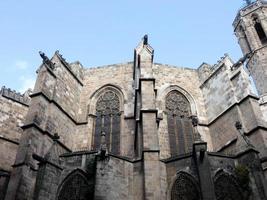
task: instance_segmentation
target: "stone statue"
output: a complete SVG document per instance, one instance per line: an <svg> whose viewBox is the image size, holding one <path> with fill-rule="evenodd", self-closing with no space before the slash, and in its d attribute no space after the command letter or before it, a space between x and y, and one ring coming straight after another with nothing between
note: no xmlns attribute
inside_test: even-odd
<svg viewBox="0 0 267 200"><path fill-rule="evenodd" d="M55 68L54 63L52 63L50 59L45 55L46 54L41 51L39 51L39 53L42 59L43 59L43 63L46 64L49 68L53 70Z"/></svg>

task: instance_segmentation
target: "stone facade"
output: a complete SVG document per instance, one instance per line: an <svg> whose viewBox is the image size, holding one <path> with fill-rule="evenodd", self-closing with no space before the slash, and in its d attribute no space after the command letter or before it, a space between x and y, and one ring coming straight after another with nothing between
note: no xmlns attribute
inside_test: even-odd
<svg viewBox="0 0 267 200"><path fill-rule="evenodd" d="M130 199L134 200L145 199L200 199L207 200L236 199L263 200L267 198L267 110L265 94L267 69L265 65L266 57L265 39L262 31L267 31L267 10L265 1L257 1L240 10L233 27L245 56L235 64L228 55L224 55L214 66L204 63L197 69L186 68L157 63L153 63L154 51L149 44L146 35L134 50L134 58L133 62L88 68L84 67L78 62L68 63L57 50L50 60L44 53L40 52L43 62L39 69L34 91L22 95L5 88L1 90L0 103L0 200L39 200L94 199L98 200L111 199ZM253 93L248 71L254 79L260 96Z"/></svg>
<svg viewBox="0 0 267 200"><path fill-rule="evenodd" d="M29 91L22 95L2 86L0 93L0 178L0 199L3 198L5 192L4 191L7 187L6 183L10 177L10 173L12 169L12 165L14 164L19 143L20 138L22 133L22 129L20 127L24 125L24 119L27 113L30 101L29 95Z"/></svg>

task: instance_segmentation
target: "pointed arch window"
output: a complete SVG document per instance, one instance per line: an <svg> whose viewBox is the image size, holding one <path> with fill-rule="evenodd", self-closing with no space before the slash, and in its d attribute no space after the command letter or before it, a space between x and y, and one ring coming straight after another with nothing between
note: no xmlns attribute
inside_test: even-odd
<svg viewBox="0 0 267 200"><path fill-rule="evenodd" d="M166 108L167 118L168 130L170 150L171 156L173 156L187 153L191 151L192 150L193 138L193 129L191 119L190 120L191 114L191 109L190 104L186 97L181 93L177 91L172 91L167 95L166 100Z"/></svg>
<svg viewBox="0 0 267 200"><path fill-rule="evenodd" d="M183 172L179 172L175 181L172 187L171 194L171 200L177 200L181 199L192 200L200 200L201 198L200 194L200 190L198 186L197 182L192 176L188 174Z"/></svg>
<svg viewBox="0 0 267 200"><path fill-rule="evenodd" d="M58 196L58 200L82 200L93 199L94 191L93 185L89 183L85 175L78 171L76 171L74 172L68 176L61 186L60 189Z"/></svg>
<svg viewBox="0 0 267 200"><path fill-rule="evenodd" d="M119 154L120 148L120 127L121 119L120 104L120 100L118 96L115 91L110 90L106 90L98 99L96 105L96 116L93 149L97 150L100 148L101 136L102 131L106 132L105 133L106 143L108 151L115 154Z"/></svg>
<svg viewBox="0 0 267 200"><path fill-rule="evenodd" d="M249 43L248 40L246 33L243 27L243 26L240 25L239 27L239 31L238 31L240 35L240 39L241 41L239 42L241 46L242 48L243 46L242 50L244 48L245 53L247 53L251 52L251 48Z"/></svg>
<svg viewBox="0 0 267 200"><path fill-rule="evenodd" d="M264 30L258 17L259 16L253 16L254 27L260 40L262 44L266 44L267 43L267 39L266 34Z"/></svg>
<svg viewBox="0 0 267 200"><path fill-rule="evenodd" d="M216 199L219 200L241 200L245 199L243 195L241 187L238 184L234 177L234 176L231 175L222 171L223 172L219 172L215 177L214 182Z"/></svg>

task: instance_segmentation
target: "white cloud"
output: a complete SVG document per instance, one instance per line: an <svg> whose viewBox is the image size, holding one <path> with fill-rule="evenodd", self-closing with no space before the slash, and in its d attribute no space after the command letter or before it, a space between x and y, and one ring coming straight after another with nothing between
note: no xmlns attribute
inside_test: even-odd
<svg viewBox="0 0 267 200"><path fill-rule="evenodd" d="M21 88L19 90L20 93L23 93L29 89L32 89L33 90L35 83L35 78L33 77L28 77L22 76L18 79L21 81Z"/></svg>
<svg viewBox="0 0 267 200"><path fill-rule="evenodd" d="M29 66L27 61L25 61L19 60L21 61L16 61L15 66L17 67L15 68L22 69L27 69L28 67Z"/></svg>

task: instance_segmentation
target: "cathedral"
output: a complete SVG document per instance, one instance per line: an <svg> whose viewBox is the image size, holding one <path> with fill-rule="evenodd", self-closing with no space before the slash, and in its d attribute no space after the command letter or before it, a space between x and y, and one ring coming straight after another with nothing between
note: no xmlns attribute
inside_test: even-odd
<svg viewBox="0 0 267 200"><path fill-rule="evenodd" d="M141 41L134 50L133 61L125 63L89 68L83 67L80 62L68 62L57 50L52 58L48 58L43 52L39 52L42 60L37 72L37 77L34 89L21 94L3 86L0 92L0 200L144 200L267 200L267 2L261 0L247 1L247 5L239 10L232 25L243 55L236 63L226 54L214 65L203 63L197 69L185 68L153 62L154 50L149 44L148 35L144 36ZM250 77L254 80L257 91L255 94Z"/></svg>

